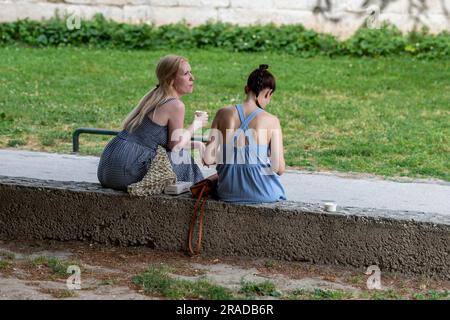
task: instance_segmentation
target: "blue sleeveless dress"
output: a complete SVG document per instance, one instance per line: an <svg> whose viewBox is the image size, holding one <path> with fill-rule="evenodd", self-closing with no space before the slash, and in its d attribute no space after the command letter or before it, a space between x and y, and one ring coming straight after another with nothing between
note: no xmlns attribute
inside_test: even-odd
<svg viewBox="0 0 450 320"><path fill-rule="evenodd" d="M264 110L259 108L251 113L247 118L244 118L244 113L241 105L236 106L240 118L241 124L232 137L232 144L224 144L222 149L223 161L217 165L216 169L219 177L217 188L217 198L227 202L252 203L263 203L280 201L286 199L285 191L281 183L278 175L272 171L270 157L268 156L269 146L255 143L253 135L248 129L248 123ZM237 139L243 132L247 138L248 144L241 146L237 146Z"/></svg>
<svg viewBox="0 0 450 320"><path fill-rule="evenodd" d="M105 148L101 156L98 168L97 175L102 186L119 190L126 190L128 185L140 181L148 171L148 167L155 155L159 144L167 149L168 141L168 126L162 126L155 123L146 115L141 125L131 132L124 130L111 140ZM167 152L178 181L198 182L204 178L200 169L191 156L189 151L182 149L179 153ZM164 103L172 100L168 99Z"/></svg>

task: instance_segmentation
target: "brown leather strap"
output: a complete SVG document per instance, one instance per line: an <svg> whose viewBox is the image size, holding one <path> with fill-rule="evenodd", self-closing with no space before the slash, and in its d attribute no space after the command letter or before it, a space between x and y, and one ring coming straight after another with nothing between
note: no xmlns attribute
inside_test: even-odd
<svg viewBox="0 0 450 320"><path fill-rule="evenodd" d="M202 236L202 232L204 212L204 207L208 196L203 196L204 192L206 188L206 184L201 190L201 191L195 205L189 228L188 245L189 251L189 255L192 256L199 254L201 248ZM201 206L200 214L198 218L198 223L199 227L197 240L195 249L193 249L192 244L194 230L197 219L198 213L198 208L201 201Z"/></svg>

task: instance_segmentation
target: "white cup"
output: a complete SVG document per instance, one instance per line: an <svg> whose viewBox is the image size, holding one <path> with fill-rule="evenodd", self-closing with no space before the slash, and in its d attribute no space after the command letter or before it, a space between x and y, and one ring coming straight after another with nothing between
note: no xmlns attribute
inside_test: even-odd
<svg viewBox="0 0 450 320"><path fill-rule="evenodd" d="M197 116L207 116L208 114L206 111L196 110L195 113Z"/></svg>
<svg viewBox="0 0 450 320"><path fill-rule="evenodd" d="M336 203L332 202L325 202L324 205L325 210L328 212L334 212L336 211L336 207L337 207Z"/></svg>

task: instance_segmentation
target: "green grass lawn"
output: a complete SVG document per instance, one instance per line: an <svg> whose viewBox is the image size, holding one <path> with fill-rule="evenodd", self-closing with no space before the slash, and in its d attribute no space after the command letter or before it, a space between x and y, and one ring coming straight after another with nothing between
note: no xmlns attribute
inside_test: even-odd
<svg viewBox="0 0 450 320"><path fill-rule="evenodd" d="M208 110L213 115L218 108L242 101L243 87L249 73L261 63L268 63L278 81L277 90L267 110L280 117L284 135L287 165L308 170L333 170L371 173L390 176L431 177L450 180L450 60L426 61L403 57L374 59L341 57L332 59L323 57L305 59L272 53L233 53L217 50L211 51L189 50L175 52L189 57L196 80L195 93L183 98L187 108L187 122L191 122L194 110ZM91 127L119 129L122 121L148 90L156 84L154 70L159 58L170 51L142 51L92 50L84 48L51 48L41 49L5 47L0 49L0 148L13 147L71 153L71 134L77 127ZM86 136L81 137L81 153L99 155L110 137Z"/></svg>

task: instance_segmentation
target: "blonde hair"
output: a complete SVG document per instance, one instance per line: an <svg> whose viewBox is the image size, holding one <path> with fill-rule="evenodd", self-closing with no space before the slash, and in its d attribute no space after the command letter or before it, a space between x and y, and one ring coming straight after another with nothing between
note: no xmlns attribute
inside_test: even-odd
<svg viewBox="0 0 450 320"><path fill-rule="evenodd" d="M123 130L132 131L139 126L147 115L169 96L171 95L173 91L171 83L175 78L180 68L183 61L187 62L187 59L181 56L175 55L168 55L162 58L161 58L156 68L156 74L159 84L145 95L134 110L128 114L123 124Z"/></svg>

